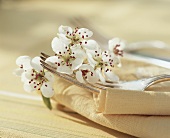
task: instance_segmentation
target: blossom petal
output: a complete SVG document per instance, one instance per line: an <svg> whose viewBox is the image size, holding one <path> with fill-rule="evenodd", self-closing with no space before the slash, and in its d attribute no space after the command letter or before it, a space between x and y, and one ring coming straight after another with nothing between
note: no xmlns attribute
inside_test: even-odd
<svg viewBox="0 0 170 138"><path fill-rule="evenodd" d="M118 82L119 81L119 77L116 75L111 71L106 71L108 72L104 72L106 79L114 82Z"/></svg>
<svg viewBox="0 0 170 138"><path fill-rule="evenodd" d="M74 70L78 69L82 64L84 59L82 58L77 58L71 62L72 64L72 68L70 69Z"/></svg>
<svg viewBox="0 0 170 138"><path fill-rule="evenodd" d="M79 28L81 29L78 29L77 33L79 36L79 37L84 39L85 38L90 38L93 34L93 32L88 29L84 28Z"/></svg>
<svg viewBox="0 0 170 138"><path fill-rule="evenodd" d="M67 35L70 34L72 34L73 31L71 27L67 26L65 26L61 25L58 30L59 32L59 33Z"/></svg>
<svg viewBox="0 0 170 138"><path fill-rule="evenodd" d="M109 50L113 52L115 47L116 47L116 49L120 50L120 51L124 49L126 45L125 46L125 41L124 41L119 38L115 38L110 40L109 39L108 45L109 43ZM120 45L117 47L115 46Z"/></svg>
<svg viewBox="0 0 170 138"><path fill-rule="evenodd" d="M63 73L69 74L69 75L73 73L73 70L71 70L70 66L62 65L63 66L59 66L57 69L58 72Z"/></svg>
<svg viewBox="0 0 170 138"><path fill-rule="evenodd" d="M20 68L22 66L24 70L26 70L32 68L32 66L30 64L31 58L28 56L21 56L16 59L16 63Z"/></svg>
<svg viewBox="0 0 170 138"><path fill-rule="evenodd" d="M91 54L92 57L94 58L101 57L102 51L99 46L98 48L97 46L97 49L93 50L87 49L86 51L87 55L88 53Z"/></svg>
<svg viewBox="0 0 170 138"><path fill-rule="evenodd" d="M41 87L40 89L42 93L43 96L49 98L53 96L54 95L54 91L52 87L51 83L48 82L44 82Z"/></svg>
<svg viewBox="0 0 170 138"><path fill-rule="evenodd" d="M111 52L107 51L103 51L102 54L102 59L104 62L108 62L114 59L114 54Z"/></svg>
<svg viewBox="0 0 170 138"><path fill-rule="evenodd" d="M74 44L69 48L72 50L82 49L81 48L81 44Z"/></svg>
<svg viewBox="0 0 170 138"><path fill-rule="evenodd" d="M24 71L23 69L19 68L18 68L14 70L13 74L17 76L21 77L21 76Z"/></svg>
<svg viewBox="0 0 170 138"><path fill-rule="evenodd" d="M100 69L96 69L96 71L95 69L96 73L98 76L100 80L100 81L104 83L105 81L105 79Z"/></svg>
<svg viewBox="0 0 170 138"><path fill-rule="evenodd" d="M114 62L113 61L114 65L117 65L117 67L121 67L122 66L120 58L121 57L115 56L113 60Z"/></svg>
<svg viewBox="0 0 170 138"><path fill-rule="evenodd" d="M104 62L108 62L109 60L109 56L108 51L103 51L102 54L102 59Z"/></svg>
<svg viewBox="0 0 170 138"><path fill-rule="evenodd" d="M117 38L114 38L110 40L109 40L108 44L109 46L109 50L112 51L113 51L114 47L118 44L120 44L120 39L116 37Z"/></svg>
<svg viewBox="0 0 170 138"><path fill-rule="evenodd" d="M99 79L96 74L94 71L92 76L91 73L87 73L87 81L90 83L97 83Z"/></svg>
<svg viewBox="0 0 170 138"><path fill-rule="evenodd" d="M31 62L32 67L39 72L42 71L43 71L43 67L41 65L41 61L40 63L41 58L37 56L38 57L34 57Z"/></svg>
<svg viewBox="0 0 170 138"><path fill-rule="evenodd" d="M120 42L120 47L117 49L121 50L125 49L126 43L123 41Z"/></svg>
<svg viewBox="0 0 170 138"><path fill-rule="evenodd" d="M52 40L51 44L53 51L58 54L64 54L62 53L67 52L67 48L66 50L64 43L58 38L56 37Z"/></svg>
<svg viewBox="0 0 170 138"><path fill-rule="evenodd" d="M83 59L87 58L87 56L83 49L76 47L78 48L71 48L72 52L71 56L73 56L77 58L82 58Z"/></svg>
<svg viewBox="0 0 170 138"><path fill-rule="evenodd" d="M24 90L27 92L32 92L36 90L33 85L33 84L24 83Z"/></svg>
<svg viewBox="0 0 170 138"><path fill-rule="evenodd" d="M64 34L58 34L58 35L60 39L65 45L69 45L71 42L71 40L67 38Z"/></svg>
<svg viewBox="0 0 170 138"><path fill-rule="evenodd" d="M54 81L54 75L50 72L45 72L45 78L47 78L49 82L49 83L53 83Z"/></svg>
<svg viewBox="0 0 170 138"><path fill-rule="evenodd" d="M93 50L97 50L99 47L98 43L94 40L83 40L82 43L83 47L87 49Z"/></svg>
<svg viewBox="0 0 170 138"><path fill-rule="evenodd" d="M94 71L93 67L92 66L87 64L84 64L80 66L82 67L79 68L79 71L75 72L77 73L76 76L77 74L77 79L81 82L83 83L84 80L82 76L82 71L87 71L87 74L84 75L88 78L86 80L91 83L96 83L99 79L95 72ZM81 76L78 76L79 75Z"/></svg>
<svg viewBox="0 0 170 138"><path fill-rule="evenodd" d="M58 65L60 65L62 60L57 56L50 56L52 57L48 57L45 61L47 63L51 65L51 66L58 67Z"/></svg>
<svg viewBox="0 0 170 138"><path fill-rule="evenodd" d="M91 53L87 53L88 61L90 65L94 68L95 67L97 63L93 58Z"/></svg>
<svg viewBox="0 0 170 138"><path fill-rule="evenodd" d="M92 66L87 64L85 64L81 65L82 66L78 69L82 70L85 70L94 71L93 67Z"/></svg>
<svg viewBox="0 0 170 138"><path fill-rule="evenodd" d="M27 72L23 72L21 76L21 81L24 83L29 81L26 77L25 73Z"/></svg>
<svg viewBox="0 0 170 138"><path fill-rule="evenodd" d="M24 74L25 76L28 80L30 80L36 77L36 73L34 73L32 69L30 70L26 70L28 71L24 72L23 76Z"/></svg>
<svg viewBox="0 0 170 138"><path fill-rule="evenodd" d="M84 83L85 83L85 82L82 76L82 72L81 71L77 71L76 74L76 78L79 82Z"/></svg>

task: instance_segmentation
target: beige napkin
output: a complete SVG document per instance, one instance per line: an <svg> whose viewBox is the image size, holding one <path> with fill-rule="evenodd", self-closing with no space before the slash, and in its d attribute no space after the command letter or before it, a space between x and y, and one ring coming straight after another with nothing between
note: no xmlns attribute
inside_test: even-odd
<svg viewBox="0 0 170 138"><path fill-rule="evenodd" d="M170 115L170 91L168 92L163 92L147 91L143 92L139 91L134 91L115 89L109 89L106 91L101 91L101 92L97 98L97 102L98 101L96 105L98 107L96 111L101 112L105 114L135 114L154 115Z"/></svg>
<svg viewBox="0 0 170 138"><path fill-rule="evenodd" d="M170 134L170 116L155 116L161 114L169 114L170 112L169 110L170 96L168 92L162 92L164 93L152 91L145 92L133 91L117 90L109 89L106 91L102 91L99 96L93 94L84 89L80 88L65 81L60 78L56 77L56 81L54 87L56 93L54 97L55 100L76 112L97 123L110 128L135 136L140 137L159 138L168 137ZM134 73L135 69L131 72L129 67L129 72L128 78L126 75L126 79L134 79L135 77ZM137 67L144 66L143 64L132 64L128 61L127 67L134 65ZM131 115L133 114L149 114L147 115ZM151 66L149 65L145 65L146 67ZM126 113L129 115L122 115ZM123 71L122 74L126 74ZM121 73L121 70L118 71ZM120 76L123 78L124 76Z"/></svg>

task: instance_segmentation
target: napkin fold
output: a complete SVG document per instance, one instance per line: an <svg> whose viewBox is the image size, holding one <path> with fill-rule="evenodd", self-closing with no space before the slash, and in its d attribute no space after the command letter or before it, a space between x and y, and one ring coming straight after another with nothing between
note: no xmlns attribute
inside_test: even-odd
<svg viewBox="0 0 170 138"><path fill-rule="evenodd" d="M98 112L102 112L104 114L127 114L154 115L170 115L170 92L165 92L145 91L138 91L115 89L108 89L105 91L101 91L96 101L98 101L96 105L97 106L97 110Z"/></svg>
<svg viewBox="0 0 170 138"><path fill-rule="evenodd" d="M78 87L67 82L60 78L56 77L56 79L54 87L55 93L54 100L55 100L61 104L71 109L85 117L99 124L118 131L135 136L139 137L160 138L167 138L170 134L170 116L142 115L124 115L118 114L120 115L112 114L105 114L96 110L97 108L96 103L97 105L96 99L96 95L94 95L90 92L84 89Z"/></svg>
<svg viewBox="0 0 170 138"><path fill-rule="evenodd" d="M163 91L161 90L156 92L154 88L144 92L138 91L133 91L114 89L107 89L106 91L102 91L99 95L92 94L92 93L84 89L74 85L56 76L54 85L55 95L53 98L54 100L63 105L78 113L87 118L99 124L118 131L138 137L160 138L167 138L170 134L170 103L170 95L168 91ZM132 79L134 75L131 74L130 78ZM161 88L161 86L157 88Z"/></svg>

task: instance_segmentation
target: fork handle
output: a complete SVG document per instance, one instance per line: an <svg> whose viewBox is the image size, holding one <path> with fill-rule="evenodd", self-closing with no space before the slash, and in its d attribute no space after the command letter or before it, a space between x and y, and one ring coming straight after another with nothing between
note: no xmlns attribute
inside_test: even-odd
<svg viewBox="0 0 170 138"><path fill-rule="evenodd" d="M144 90L155 84L167 81L170 81L170 75L165 74L157 76L156 76L149 79L143 80L146 81L146 88L145 86Z"/></svg>

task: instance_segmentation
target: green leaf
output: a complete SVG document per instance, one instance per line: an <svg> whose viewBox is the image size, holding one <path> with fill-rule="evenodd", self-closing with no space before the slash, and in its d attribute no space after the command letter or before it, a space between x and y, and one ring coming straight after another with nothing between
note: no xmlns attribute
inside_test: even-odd
<svg viewBox="0 0 170 138"><path fill-rule="evenodd" d="M52 106L50 100L50 98L47 98L42 95L42 98L44 103L48 108L48 109L52 110Z"/></svg>

